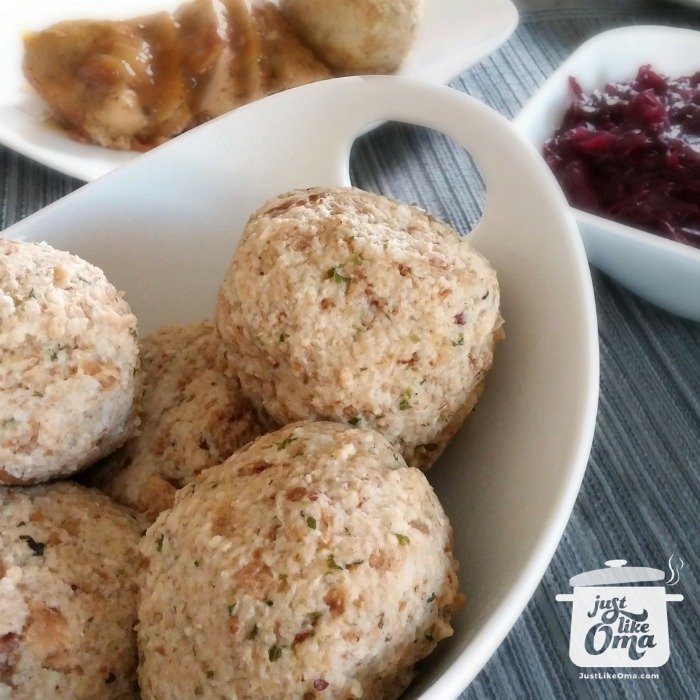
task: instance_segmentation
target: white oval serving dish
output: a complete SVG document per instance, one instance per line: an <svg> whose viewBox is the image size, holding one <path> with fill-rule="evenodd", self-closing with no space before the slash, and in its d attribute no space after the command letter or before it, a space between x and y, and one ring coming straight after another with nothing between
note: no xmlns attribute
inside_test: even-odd
<svg viewBox="0 0 700 700"><path fill-rule="evenodd" d="M90 0L24 0L20 3L0 2L0 143L52 168L79 179L90 181L135 158L138 153L118 151L73 141L62 132L46 123L47 108L29 86L22 74L22 33L40 30L56 22L71 19L126 19L162 10L173 10L187 0L112 0L105 2ZM403 76L415 78L442 85L499 47L517 26L518 14L511 0L428 0L425 4L425 14L415 43L399 72Z"/></svg>
<svg viewBox="0 0 700 700"><path fill-rule="evenodd" d="M440 646L408 695L441 700L456 696L471 681L508 632L538 585L568 520L585 469L593 435L598 397L598 346L595 307L588 266L573 217L551 173L531 145L503 117L476 100L454 90L394 77L336 79L292 90L252 104L183 135L90 184L5 231L5 236L28 240L45 240L103 267L110 279L123 290L139 319L142 336L165 322L185 322L212 316L216 293L248 215L269 196L296 187L349 184L349 152L357 133L379 120L393 119L438 129L469 150L486 178L486 211L469 239L491 260L499 275L507 336L498 349L495 364L476 412L429 475L454 526L462 589L469 601L455 619L455 635Z"/></svg>
<svg viewBox="0 0 700 700"><path fill-rule="evenodd" d="M603 32L581 45L544 84L513 122L538 150L559 125L570 100L568 77L575 76L585 91L603 87L606 82L633 79L641 65L649 63L657 70L672 77L691 74L700 69L700 32L686 29L656 26L634 26ZM700 250L575 208L574 213L590 262L638 295L671 312L700 322Z"/></svg>

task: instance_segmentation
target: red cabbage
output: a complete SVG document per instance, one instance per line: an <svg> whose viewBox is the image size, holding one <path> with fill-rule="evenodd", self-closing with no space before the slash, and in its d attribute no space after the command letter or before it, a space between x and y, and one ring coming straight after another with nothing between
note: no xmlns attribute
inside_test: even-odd
<svg viewBox="0 0 700 700"><path fill-rule="evenodd" d="M689 77L669 79L646 65L640 68L635 79L628 82L607 84L604 89L585 93L575 78L569 78L574 100L565 113L562 124L544 145L544 157L556 176L572 206L700 248L700 71Z"/></svg>

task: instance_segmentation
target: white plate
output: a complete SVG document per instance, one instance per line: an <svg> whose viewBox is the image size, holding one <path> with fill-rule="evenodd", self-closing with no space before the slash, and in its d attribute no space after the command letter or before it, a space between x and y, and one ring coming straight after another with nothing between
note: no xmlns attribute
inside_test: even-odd
<svg viewBox="0 0 700 700"><path fill-rule="evenodd" d="M549 136L559 125L571 98L568 83L569 76L576 76L584 90L603 87L606 82L628 80L634 77L641 65L648 63L661 72L675 78L700 70L700 32L685 29L654 26L635 26L607 31L592 38L576 50L539 90L513 122L540 151ZM700 322L700 250L662 237L585 212L573 209L590 262L639 295L669 311Z"/></svg>
<svg viewBox="0 0 700 700"><path fill-rule="evenodd" d="M167 322L185 322L212 316L216 293L247 217L267 197L290 188L326 184L349 185L349 153L354 137L368 125L388 118L441 130L469 150L485 177L487 192L484 216L469 237L495 266L500 280L507 337L499 346L495 364L476 412L429 475L454 525L462 586L469 602L456 619L455 636L441 645L410 695L443 700L457 695L478 672L516 620L540 581L568 520L586 465L594 429L598 387L598 347L595 309L588 266L573 217L551 173L531 145L500 115L472 98L450 89L394 77L332 79L255 102L170 142L77 191L7 230L5 236L50 242L103 267L111 280L122 289L139 319L142 335Z"/></svg>
<svg viewBox="0 0 700 700"><path fill-rule="evenodd" d="M173 10L185 0L23 0L19 2L2 1L0 7L0 142L29 157L73 177L90 181L135 158L137 154L112 150L73 141L56 129L46 125L46 107L24 79L22 72L22 32L42 29L55 22L70 19L125 19L163 9ZM505 41L516 27L518 19L517 11L510 0L427 0L424 18L415 44L399 74L443 85L493 51Z"/></svg>

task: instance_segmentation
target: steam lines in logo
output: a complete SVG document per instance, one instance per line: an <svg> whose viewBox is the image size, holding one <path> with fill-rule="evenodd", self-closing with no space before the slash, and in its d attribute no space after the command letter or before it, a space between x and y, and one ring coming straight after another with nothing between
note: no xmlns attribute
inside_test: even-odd
<svg viewBox="0 0 700 700"><path fill-rule="evenodd" d="M673 586L679 582L680 578L680 573L684 566L684 562L682 558L678 557L679 564L674 567L672 563L673 558L676 556L673 552L668 561L669 573L669 579L665 581L666 585Z"/></svg>

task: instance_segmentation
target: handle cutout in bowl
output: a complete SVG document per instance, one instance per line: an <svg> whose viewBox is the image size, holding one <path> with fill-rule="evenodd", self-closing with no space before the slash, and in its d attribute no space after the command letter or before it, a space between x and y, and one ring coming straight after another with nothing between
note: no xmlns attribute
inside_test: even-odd
<svg viewBox="0 0 700 700"><path fill-rule="evenodd" d="M401 122L390 122L357 139L352 146L350 158L350 175L352 183L358 187L416 204L447 221L462 234L468 234L477 227L484 211L486 191L483 175L467 151L452 139L438 131ZM448 179L449 187L438 185ZM455 202L460 204L455 218Z"/></svg>

